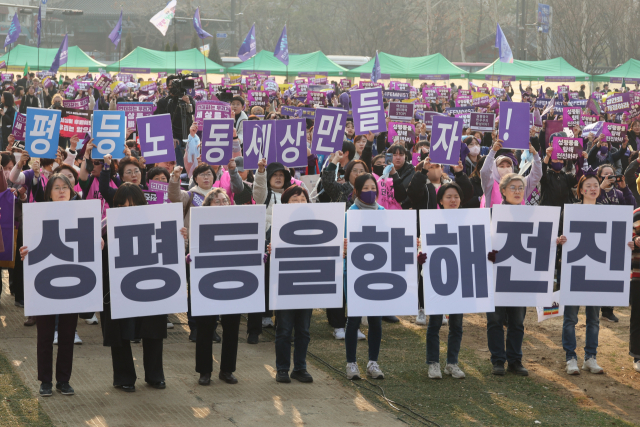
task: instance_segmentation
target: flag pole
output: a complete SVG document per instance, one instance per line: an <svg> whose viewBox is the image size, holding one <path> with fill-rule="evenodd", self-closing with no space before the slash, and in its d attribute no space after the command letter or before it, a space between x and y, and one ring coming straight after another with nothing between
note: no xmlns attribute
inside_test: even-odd
<svg viewBox="0 0 640 427"><path fill-rule="evenodd" d="M205 55L204 43L204 39L201 38L202 48L202 53L204 57L205 82L205 89L209 90L208 89L207 78L207 65L206 63L207 55ZM198 7L198 15L199 13L199 5Z"/></svg>
<svg viewBox="0 0 640 427"><path fill-rule="evenodd" d="M174 73L177 74L177 51L178 47L177 42L177 28L176 30L177 24L177 19L175 13L174 15L174 44L176 49L174 52L174 69L175 67Z"/></svg>
<svg viewBox="0 0 640 427"><path fill-rule="evenodd" d="M121 72L121 46L122 40L120 39L118 44L119 52L119 75ZM122 30L122 25L120 28L120 35ZM121 3L121 14L122 12L122 7L123 7Z"/></svg>

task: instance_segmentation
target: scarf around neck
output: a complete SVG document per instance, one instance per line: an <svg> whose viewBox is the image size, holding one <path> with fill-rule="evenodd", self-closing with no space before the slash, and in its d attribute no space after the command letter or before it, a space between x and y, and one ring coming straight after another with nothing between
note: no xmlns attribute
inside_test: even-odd
<svg viewBox="0 0 640 427"><path fill-rule="evenodd" d="M366 210L378 210L379 206L377 202L374 202L376 203L370 205L363 202L358 198L356 198L354 202L354 203L359 209Z"/></svg>

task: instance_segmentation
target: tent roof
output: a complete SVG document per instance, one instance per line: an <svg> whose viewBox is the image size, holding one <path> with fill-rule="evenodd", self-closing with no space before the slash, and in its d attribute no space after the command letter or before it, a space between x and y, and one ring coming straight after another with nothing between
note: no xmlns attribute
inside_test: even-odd
<svg viewBox="0 0 640 427"><path fill-rule="evenodd" d="M468 72L456 66L439 53L427 56L417 57L404 57L392 55L383 52L378 54L382 74L389 74L391 78L400 78L417 79L421 76L435 76L426 78L427 80L436 79L436 75L444 75L442 80L467 78ZM364 73L371 74L375 60L374 56L370 61L363 65L348 71L347 75L353 77L359 77Z"/></svg>
<svg viewBox="0 0 640 427"><path fill-rule="evenodd" d="M268 71L273 75L283 76L288 74L294 76L301 72L325 72L330 76L337 76L346 75L347 69L338 65L329 59L323 52L319 51L306 54L293 54L289 56L289 67L285 66L281 61L274 57L273 52L262 50L253 57L241 63L227 69L228 74L240 74L242 70L247 70Z"/></svg>
<svg viewBox="0 0 640 427"><path fill-rule="evenodd" d="M176 64L178 70L186 70L204 73L206 59L206 70L208 74L224 74L226 68L206 58L197 48L175 52L153 50L140 47L136 47L133 51L126 56L122 58L120 62L114 62L105 69L110 72L116 72L120 70L123 72L145 73L166 72L172 73L176 71Z"/></svg>
<svg viewBox="0 0 640 427"><path fill-rule="evenodd" d="M592 76L579 70L574 67L561 57L552 59L537 61L530 61L516 60L512 63L507 63L497 60L483 69L469 75L469 79L492 80L500 80L499 76L506 76L515 77L516 80L545 81L545 77L574 77L576 81L590 81Z"/></svg>
<svg viewBox="0 0 640 427"><path fill-rule="evenodd" d="M18 45L8 53L0 57L0 61L6 61L8 66L18 67L23 68L28 63L30 70L49 70L59 48L40 48L38 53L38 48L32 46ZM60 72L64 73L66 68L69 72L80 71L72 69L81 68L93 72L98 71L98 68L104 68L106 65L91 58L77 46L70 46L68 49L68 58L67 63L60 68Z"/></svg>
<svg viewBox="0 0 640 427"><path fill-rule="evenodd" d="M621 83L621 78L631 78L640 79L640 61L633 59L629 59L628 61L611 71L607 73L602 74L593 76L593 81L601 81L613 83Z"/></svg>

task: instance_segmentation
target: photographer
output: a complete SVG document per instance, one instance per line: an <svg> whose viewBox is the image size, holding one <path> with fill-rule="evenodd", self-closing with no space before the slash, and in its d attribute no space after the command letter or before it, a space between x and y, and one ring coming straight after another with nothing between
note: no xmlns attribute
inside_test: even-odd
<svg viewBox="0 0 640 427"><path fill-rule="evenodd" d="M171 116L174 145L176 153L176 160L178 165L184 168L184 147L188 132L194 118L195 102L192 97L186 94L185 76L179 75L177 76L172 75L167 78L167 87L169 91L169 95L158 102L157 108L154 114L170 114Z"/></svg>

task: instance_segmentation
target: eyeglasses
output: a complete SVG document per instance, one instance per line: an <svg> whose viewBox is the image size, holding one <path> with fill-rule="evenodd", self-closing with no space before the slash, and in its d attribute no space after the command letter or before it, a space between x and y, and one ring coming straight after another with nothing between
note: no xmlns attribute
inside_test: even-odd
<svg viewBox="0 0 640 427"><path fill-rule="evenodd" d="M520 192L520 193L524 191L524 187L523 186L519 186L517 187L513 185L512 185L508 187L509 190L513 192Z"/></svg>
<svg viewBox="0 0 640 427"><path fill-rule="evenodd" d="M70 191L69 187L67 186L54 186L53 189L55 191Z"/></svg>
<svg viewBox="0 0 640 427"><path fill-rule="evenodd" d="M220 206L225 206L230 205L229 201L226 199L222 200L218 199L215 199L211 202L215 205Z"/></svg>
<svg viewBox="0 0 640 427"><path fill-rule="evenodd" d="M130 170L124 173L125 176L129 176L134 175L141 174L141 171L138 169L133 169L135 170Z"/></svg>
<svg viewBox="0 0 640 427"><path fill-rule="evenodd" d="M210 172L206 172L208 173L203 173L198 175L198 176L208 178L212 178L213 176L214 175Z"/></svg>

